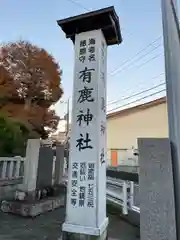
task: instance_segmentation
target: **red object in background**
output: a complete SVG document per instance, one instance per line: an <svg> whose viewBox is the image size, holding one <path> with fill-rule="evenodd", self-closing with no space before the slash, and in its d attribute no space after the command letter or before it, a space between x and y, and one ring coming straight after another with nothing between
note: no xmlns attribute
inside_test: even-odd
<svg viewBox="0 0 180 240"><path fill-rule="evenodd" d="M111 151L111 165L113 166L117 166L118 164L118 155L117 151Z"/></svg>

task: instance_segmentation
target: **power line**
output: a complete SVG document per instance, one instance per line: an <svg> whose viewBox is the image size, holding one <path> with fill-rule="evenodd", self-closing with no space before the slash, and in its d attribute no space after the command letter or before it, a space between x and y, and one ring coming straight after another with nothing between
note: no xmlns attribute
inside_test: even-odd
<svg viewBox="0 0 180 240"><path fill-rule="evenodd" d="M152 61L162 55L164 53L159 53L161 54L158 54L152 58L142 64L137 67L137 69L138 69L148 63ZM159 84L154 88L156 88L164 84L165 84L165 82L161 84ZM140 93L134 94L137 95L138 95L142 93L141 91ZM146 92L150 90L151 89L148 89L143 91L147 91ZM164 74L165 73L161 73L159 76ZM158 78L157 77L157 76L153 78L152 79ZM130 96L126 98L130 98L133 96ZM126 99L121 99L124 100ZM119 101L121 101L120 99Z"/></svg>
<svg viewBox="0 0 180 240"><path fill-rule="evenodd" d="M127 106L133 103L135 103L139 101L147 98L155 95L162 92L166 91L166 89L165 89L158 91L154 93L148 95L138 99L128 103L120 106L112 109L108 111L108 114L111 113L111 112L123 107Z"/></svg>
<svg viewBox="0 0 180 240"><path fill-rule="evenodd" d="M160 36L154 40L147 45L147 46L143 48L134 55L129 58L125 61L117 68L113 70L108 74L113 75L115 75L113 74L117 71L123 66L127 63L131 61L147 49L151 46L153 46L154 42L155 43L163 37Z"/></svg>
<svg viewBox="0 0 180 240"><path fill-rule="evenodd" d="M155 47L148 52L136 59L132 62L129 62L131 63L127 65L123 67L124 68L119 67L119 70L118 70L114 73L109 76L115 76L117 74L121 73L121 72L135 64L136 62L142 59L146 56L148 55L158 48L162 46L162 44L159 44L159 45Z"/></svg>
<svg viewBox="0 0 180 240"><path fill-rule="evenodd" d="M147 64L152 61L161 56L162 54L163 56L163 52L161 53L160 53L156 55L152 58L138 66L137 67L136 69L138 69L145 65L146 64ZM157 78L157 76L151 79L150 80ZM164 74L165 73L161 73L159 76ZM160 83L159 87L161 85ZM148 90L147 88L146 92ZM139 95L138 92L137 95ZM165 84L164 82L163 84ZM158 87L158 86L157 85L157 87ZM131 95L131 97L132 97L132 96ZM123 100L124 100L124 99L123 98Z"/></svg>
<svg viewBox="0 0 180 240"><path fill-rule="evenodd" d="M114 104L119 103L117 102L123 101L129 99L133 97L135 97L144 93L148 92L161 86L165 85L165 82L162 83L155 86L142 91L131 95L126 97L124 97L118 100L112 102L106 105L109 105L107 106Z"/></svg>
<svg viewBox="0 0 180 240"><path fill-rule="evenodd" d="M158 78L166 73L163 72L147 80L148 81ZM112 103L113 102L114 104L115 101L119 101L124 100L124 98L128 97L132 97L132 95L128 95L130 96L125 96L118 100L113 101L108 103L108 105ZM141 83L144 83L144 79L143 82L138 83L135 87L135 88L139 87ZM136 94L135 92L134 94Z"/></svg>
<svg viewBox="0 0 180 240"><path fill-rule="evenodd" d="M163 55L165 53L163 52L162 52L158 54L153 57L140 65L136 67L138 69L150 62Z"/></svg>
<svg viewBox="0 0 180 240"><path fill-rule="evenodd" d="M112 76L116 75L120 70L120 72L124 70L124 67L122 70L121 67L122 67L127 63L129 62L137 56L143 52L148 48L151 46L154 46L152 45L163 37L161 36L159 36L159 37L155 39L155 40L150 43L145 47L139 51L132 57L131 57L124 62L117 68L111 71L108 75ZM135 60L135 61L139 60L145 56L149 54L146 54L141 57ZM152 50L153 51L159 47L163 45L161 44L159 45ZM151 59L153 60L158 57L158 56L154 58ZM146 63L145 61L145 64L149 62L148 60ZM159 56L163 54L162 52Z"/></svg>
<svg viewBox="0 0 180 240"><path fill-rule="evenodd" d="M81 8L87 11L92 11L92 9L88 8L82 4L74 0L65 0L68 1ZM127 31L126 30L124 27L121 27L121 30L125 30L127 34L128 33L131 37L133 34L131 32Z"/></svg>
<svg viewBox="0 0 180 240"><path fill-rule="evenodd" d="M73 0L65 0L68 1L81 8L87 11L91 11L92 10L85 7L85 6L78 2Z"/></svg>

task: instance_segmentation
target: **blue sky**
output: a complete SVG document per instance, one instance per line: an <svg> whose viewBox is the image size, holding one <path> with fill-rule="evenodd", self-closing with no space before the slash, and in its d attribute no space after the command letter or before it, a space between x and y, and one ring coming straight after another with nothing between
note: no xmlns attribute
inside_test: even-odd
<svg viewBox="0 0 180 240"><path fill-rule="evenodd" d="M158 38L162 35L160 0L98 0L100 1L93 0L89 1L85 0L73 0L88 9L93 10L109 6L114 5L117 13L120 19L120 24L122 28L123 43L121 45L108 48L108 102L114 101L133 94L161 83L164 79L164 66L163 53L162 38ZM65 94L62 99L66 100L72 94L73 66L73 59L74 55L72 42L65 38L64 34L58 26L56 20L86 12L82 7L80 7L69 0L51 0L40 1L34 0L28 1L0 0L0 43L10 41L21 39L29 40L33 43L43 47L55 57L63 71L63 75L62 82ZM136 57L137 61L133 60L133 57L136 53L147 46L156 39L156 41L144 51ZM120 105L127 103L127 100L122 100L115 104L108 105L108 108L114 108ZM60 115L64 110L64 106L58 102L56 109ZM154 91L159 91L165 87L161 86ZM120 71L112 74L115 68ZM129 59L132 59L124 65L121 65ZM138 95L135 99L139 98L144 95ZM128 100L128 102L132 101L134 98ZM145 94L150 94L151 92Z"/></svg>

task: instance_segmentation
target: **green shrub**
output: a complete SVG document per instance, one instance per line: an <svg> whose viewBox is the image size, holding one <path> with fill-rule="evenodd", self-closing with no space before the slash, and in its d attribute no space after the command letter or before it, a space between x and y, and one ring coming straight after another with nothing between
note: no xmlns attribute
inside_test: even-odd
<svg viewBox="0 0 180 240"><path fill-rule="evenodd" d="M0 156L4 157L9 156L13 156L17 155L24 156L25 154L26 147L26 143L28 138L29 132L27 128L22 124L14 121L4 116L0 116Z"/></svg>

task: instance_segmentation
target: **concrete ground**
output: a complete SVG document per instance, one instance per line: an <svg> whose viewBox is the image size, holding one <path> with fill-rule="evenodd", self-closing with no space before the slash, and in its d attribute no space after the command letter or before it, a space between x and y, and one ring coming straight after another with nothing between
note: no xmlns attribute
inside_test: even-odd
<svg viewBox="0 0 180 240"><path fill-rule="evenodd" d="M64 219L64 208L60 208L60 209L50 212L44 214L33 219L24 218L17 216L10 215L0 212L0 240L57 240L61 235L61 226ZM110 221L108 230L109 240L136 240L140 239L137 236L139 229L135 227L130 225L119 217L111 214L109 216Z"/></svg>

